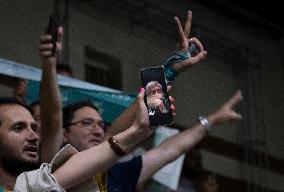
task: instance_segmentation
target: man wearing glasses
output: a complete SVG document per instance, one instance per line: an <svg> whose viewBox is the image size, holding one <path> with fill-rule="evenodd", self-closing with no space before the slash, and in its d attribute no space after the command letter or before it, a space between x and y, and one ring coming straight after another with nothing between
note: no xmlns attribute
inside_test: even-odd
<svg viewBox="0 0 284 192"><path fill-rule="evenodd" d="M83 101L66 106L63 110L63 116L64 138L64 143L70 143L79 151L85 150L93 146L100 144L103 140L105 134L105 130L106 126L101 116L98 111L98 108L90 102Z"/></svg>

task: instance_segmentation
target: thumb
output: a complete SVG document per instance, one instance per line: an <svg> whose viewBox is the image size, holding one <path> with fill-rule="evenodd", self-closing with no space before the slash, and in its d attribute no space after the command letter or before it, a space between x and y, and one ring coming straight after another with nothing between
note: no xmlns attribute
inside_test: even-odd
<svg viewBox="0 0 284 192"><path fill-rule="evenodd" d="M145 90L144 88L141 88L139 91L137 98L139 102L142 101L144 102Z"/></svg>
<svg viewBox="0 0 284 192"><path fill-rule="evenodd" d="M145 102L144 101L145 93L145 89L143 88L142 87L139 91L137 98L137 99L139 106L140 109L146 108Z"/></svg>
<svg viewBox="0 0 284 192"><path fill-rule="evenodd" d="M63 28L61 25L58 29L58 33L57 40L59 43L62 43L63 39Z"/></svg>
<svg viewBox="0 0 284 192"><path fill-rule="evenodd" d="M207 55L207 51L202 51L195 56L191 58L192 63L194 64L199 62L204 59L205 59L206 55Z"/></svg>
<svg viewBox="0 0 284 192"><path fill-rule="evenodd" d="M242 117L238 112L237 114L234 110L232 114L232 119L237 120L241 120L242 118Z"/></svg>

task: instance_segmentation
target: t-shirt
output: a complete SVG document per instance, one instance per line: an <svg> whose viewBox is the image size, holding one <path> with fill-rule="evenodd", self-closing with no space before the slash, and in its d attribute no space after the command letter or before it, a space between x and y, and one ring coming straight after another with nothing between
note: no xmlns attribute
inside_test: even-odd
<svg viewBox="0 0 284 192"><path fill-rule="evenodd" d="M135 191L136 186L141 172L142 166L142 157L138 156L129 161L124 162L115 164L108 172L107 175L107 180L108 192L131 192Z"/></svg>

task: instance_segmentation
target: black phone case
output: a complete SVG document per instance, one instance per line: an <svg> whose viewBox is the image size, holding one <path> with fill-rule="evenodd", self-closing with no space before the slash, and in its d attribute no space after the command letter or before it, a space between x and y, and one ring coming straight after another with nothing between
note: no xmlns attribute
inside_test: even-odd
<svg viewBox="0 0 284 192"><path fill-rule="evenodd" d="M51 43L53 44L52 55L54 55L56 51L56 44L58 36L58 28L60 25L60 16L56 14L49 16L49 24L47 30L47 34L50 34L52 37Z"/></svg>
<svg viewBox="0 0 284 192"><path fill-rule="evenodd" d="M153 67L151 68L147 68L140 70L140 75L142 83L142 85L145 89L145 94L144 101L147 107L149 116L150 123L152 126L161 125L169 125L173 123L172 118L172 112L170 108L169 96L167 91L167 87L165 79L164 71L163 67ZM158 101L160 103L159 107L155 106L154 107L149 103L155 103L154 100ZM157 87L161 87L160 93L156 93L159 88ZM155 89L156 88L157 90L154 90L154 94L152 94L151 89ZM161 97L162 98L157 98L157 97Z"/></svg>

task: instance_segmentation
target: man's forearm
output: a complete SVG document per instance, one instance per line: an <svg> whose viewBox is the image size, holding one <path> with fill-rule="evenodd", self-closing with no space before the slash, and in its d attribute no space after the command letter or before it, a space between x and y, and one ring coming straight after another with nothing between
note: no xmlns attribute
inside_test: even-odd
<svg viewBox="0 0 284 192"><path fill-rule="evenodd" d="M167 139L158 146L158 147L151 150L142 155L143 163L142 169L138 183L139 185L145 182L154 174L160 169L164 166L173 161L186 152L192 148L202 140L207 134L207 130L199 123L192 127L182 132Z"/></svg>
<svg viewBox="0 0 284 192"><path fill-rule="evenodd" d="M58 151L62 143L62 137L63 139L62 130L62 110L60 93L58 83L57 85L56 68L55 63L50 63L46 59L43 64L42 71L43 69L40 91L40 99L41 121L41 156L42 162L49 162Z"/></svg>
<svg viewBox="0 0 284 192"><path fill-rule="evenodd" d="M99 172L104 172L115 163L116 163L120 156L118 156L110 146L110 144L106 141L99 145L95 146L83 151L78 153L72 157L62 166L58 169L53 174L57 181L62 187L66 189L75 185L94 175ZM133 126L125 131L113 137L120 147L124 152L128 153L140 142L146 138L149 134L143 130Z"/></svg>
<svg viewBox="0 0 284 192"><path fill-rule="evenodd" d="M106 135L105 134L105 139L107 139L112 136L124 131L128 128L133 124L135 118L135 114L137 109L137 100L136 100L116 119L108 129Z"/></svg>

